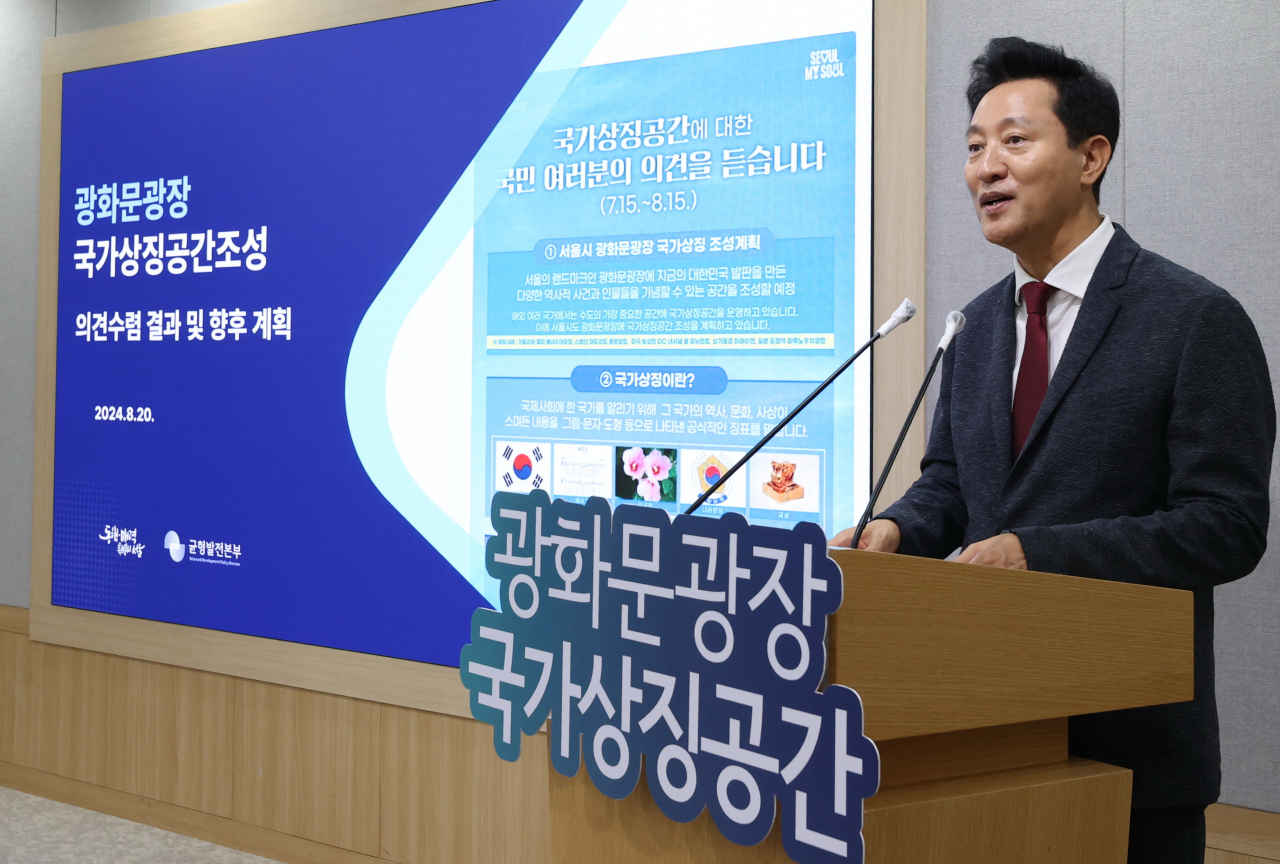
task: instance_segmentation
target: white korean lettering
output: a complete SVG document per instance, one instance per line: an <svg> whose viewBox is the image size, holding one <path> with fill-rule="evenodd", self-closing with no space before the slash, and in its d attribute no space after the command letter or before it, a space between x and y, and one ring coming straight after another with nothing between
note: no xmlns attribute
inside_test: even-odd
<svg viewBox="0 0 1280 864"><path fill-rule="evenodd" d="M757 557L767 558L775 561L775 567L769 579L761 589L748 603L749 608L753 611L759 607L771 594L776 594L788 614L792 614L796 608L781 584L781 578L787 558L787 551L783 549L775 549L767 547L755 546L752 553Z"/></svg>

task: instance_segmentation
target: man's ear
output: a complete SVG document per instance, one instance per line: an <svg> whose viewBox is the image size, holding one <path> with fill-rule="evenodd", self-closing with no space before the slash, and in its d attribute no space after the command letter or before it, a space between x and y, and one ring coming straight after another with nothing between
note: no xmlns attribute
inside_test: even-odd
<svg viewBox="0 0 1280 864"><path fill-rule="evenodd" d="M1082 185L1092 186L1106 169L1113 155L1111 144L1104 135L1095 135L1083 142L1079 148L1084 158L1081 180Z"/></svg>

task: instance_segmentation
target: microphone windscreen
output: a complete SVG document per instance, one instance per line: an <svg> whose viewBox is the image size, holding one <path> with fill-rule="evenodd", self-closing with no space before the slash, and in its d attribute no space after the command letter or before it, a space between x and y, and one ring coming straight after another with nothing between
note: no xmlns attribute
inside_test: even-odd
<svg viewBox="0 0 1280 864"><path fill-rule="evenodd" d="M965 317L961 312L953 310L948 315L945 322L946 326L943 336L939 343L938 348L944 351L948 348L955 335L962 331L966 323Z"/></svg>
<svg viewBox="0 0 1280 864"><path fill-rule="evenodd" d="M909 320L915 315L917 310L913 302L908 298L904 298L904 300L890 317L877 331L878 337L882 338L898 326L903 323Z"/></svg>

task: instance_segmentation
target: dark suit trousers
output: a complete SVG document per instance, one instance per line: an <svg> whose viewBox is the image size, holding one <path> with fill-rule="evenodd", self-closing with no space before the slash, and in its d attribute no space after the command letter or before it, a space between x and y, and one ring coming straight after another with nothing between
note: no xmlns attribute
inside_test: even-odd
<svg viewBox="0 0 1280 864"><path fill-rule="evenodd" d="M1203 864L1205 856L1206 826L1204 808L1161 808L1157 809L1136 809L1131 812L1128 857L1128 864Z"/></svg>

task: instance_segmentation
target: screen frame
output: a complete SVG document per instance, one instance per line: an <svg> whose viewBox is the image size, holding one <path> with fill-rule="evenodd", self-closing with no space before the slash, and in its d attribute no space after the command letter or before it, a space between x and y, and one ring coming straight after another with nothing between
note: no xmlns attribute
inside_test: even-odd
<svg viewBox="0 0 1280 864"><path fill-rule="evenodd" d="M65 73L468 5L484 0L248 0L239 3L50 39L43 42L42 74L36 366L30 630L32 640L469 718L469 697L456 668L52 605L52 562L62 88ZM924 370L926 338L924 325L925 223L925 0L892 3L877 0L873 7L872 322L895 308L905 292L921 309L918 320L875 349L872 372L872 471L882 463ZM913 427L880 501L882 506L897 498L915 476L926 438L923 416Z"/></svg>

